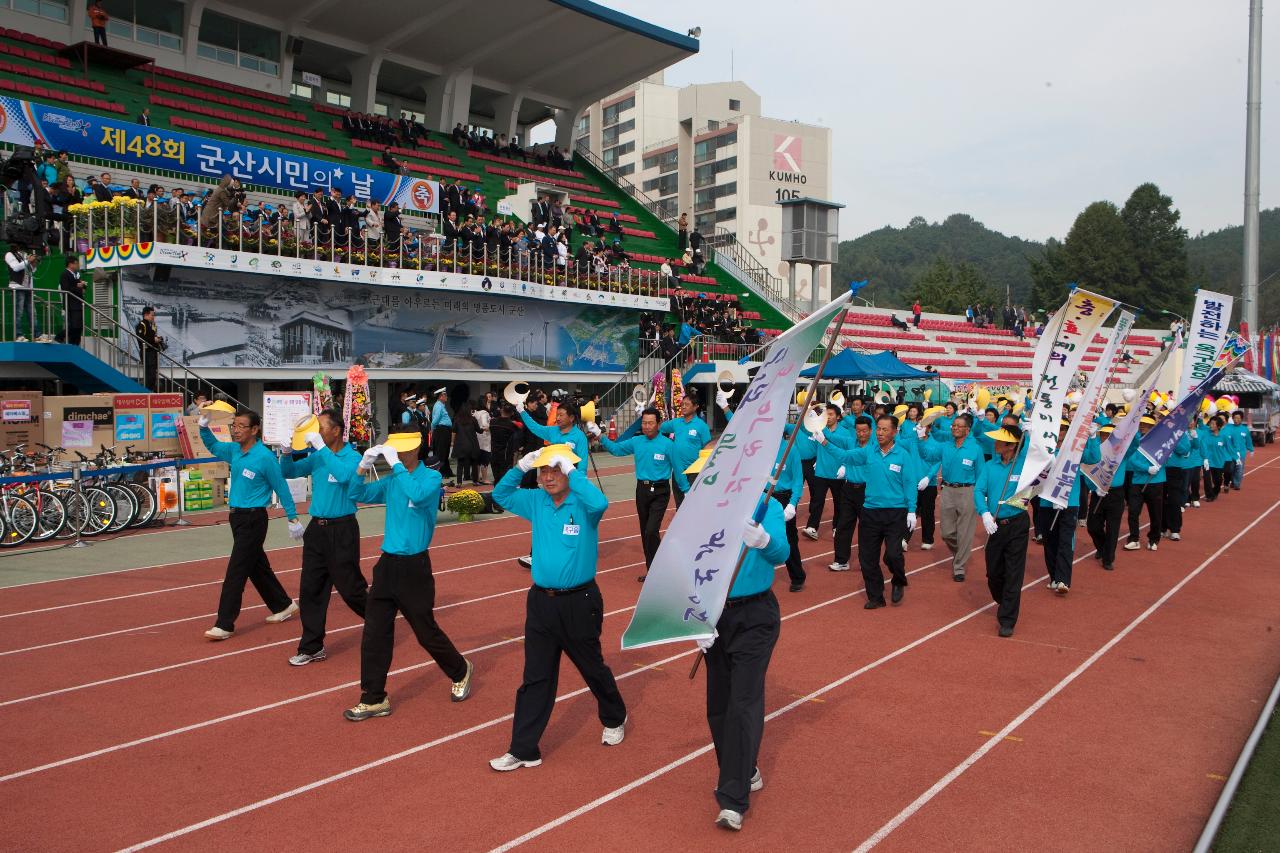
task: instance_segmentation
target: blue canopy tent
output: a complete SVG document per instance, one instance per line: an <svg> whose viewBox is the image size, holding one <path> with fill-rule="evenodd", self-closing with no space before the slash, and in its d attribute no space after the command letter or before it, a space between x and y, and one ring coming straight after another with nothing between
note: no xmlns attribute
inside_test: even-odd
<svg viewBox="0 0 1280 853"><path fill-rule="evenodd" d="M907 365L889 351L874 353L860 353L850 349L844 349L830 358L823 371L823 380L866 381L898 381L901 385L910 380L932 381L935 396L943 393L938 372L927 372ZM817 374L817 365L800 371L801 378L811 378Z"/></svg>

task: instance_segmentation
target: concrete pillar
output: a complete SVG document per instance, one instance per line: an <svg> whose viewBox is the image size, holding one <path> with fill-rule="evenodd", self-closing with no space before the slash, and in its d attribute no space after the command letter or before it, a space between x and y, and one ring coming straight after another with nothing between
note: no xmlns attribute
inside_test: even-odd
<svg viewBox="0 0 1280 853"><path fill-rule="evenodd" d="M197 60L197 47L202 16L207 0L192 0L194 1L185 5L183 33L184 31L184 56L188 72L194 67Z"/></svg>
<svg viewBox="0 0 1280 853"><path fill-rule="evenodd" d="M465 126L470 123L470 102L474 72L471 67L454 70L448 77L446 82L445 101L447 113L446 129L450 129L460 122Z"/></svg>
<svg viewBox="0 0 1280 853"><path fill-rule="evenodd" d="M279 93L287 97L290 95L295 58L288 48L289 32L282 32L279 39L280 49L279 75L278 77L280 89Z"/></svg>
<svg viewBox="0 0 1280 853"><path fill-rule="evenodd" d="M373 114L376 97L377 81L383 57L379 54L359 58L348 66L351 74L351 109L356 112Z"/></svg>
<svg viewBox="0 0 1280 853"><path fill-rule="evenodd" d="M72 1L69 8L69 23L70 29L66 44L75 44L93 37L85 31L88 25L87 3Z"/></svg>
<svg viewBox="0 0 1280 853"><path fill-rule="evenodd" d="M444 123L446 119L444 107L444 97L446 89L447 79L447 74L428 79L423 85L426 95L423 107L424 119L424 125L430 130L442 131L446 133L452 129L452 125L446 127Z"/></svg>
<svg viewBox="0 0 1280 853"><path fill-rule="evenodd" d="M495 103L495 110L494 129L495 135L505 134L510 139L518 133L518 117L523 98L523 93L516 93L499 97Z"/></svg>
<svg viewBox="0 0 1280 853"><path fill-rule="evenodd" d="M570 107L556 110L555 115L556 134L554 143L562 152L571 155L573 150L573 136L578 119L589 106L591 102L585 101L570 106Z"/></svg>

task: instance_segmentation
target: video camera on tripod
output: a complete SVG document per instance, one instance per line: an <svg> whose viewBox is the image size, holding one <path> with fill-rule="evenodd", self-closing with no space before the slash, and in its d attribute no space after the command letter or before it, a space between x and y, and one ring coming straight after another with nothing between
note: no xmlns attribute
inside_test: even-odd
<svg viewBox="0 0 1280 853"><path fill-rule="evenodd" d="M48 192L39 187L35 171L36 161L36 152L31 146L17 146L10 157L0 167L0 179L6 191L10 189L17 183L25 183L31 188L30 196L34 204L34 212L23 211L9 213L6 193L6 215L4 221L4 238L6 242L32 251L44 247L47 237L47 225L52 215L51 199Z"/></svg>

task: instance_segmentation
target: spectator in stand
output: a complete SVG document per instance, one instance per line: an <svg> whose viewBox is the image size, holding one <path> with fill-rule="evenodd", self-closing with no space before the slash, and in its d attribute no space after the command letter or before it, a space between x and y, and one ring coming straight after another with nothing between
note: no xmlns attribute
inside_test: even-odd
<svg viewBox="0 0 1280 853"><path fill-rule="evenodd" d="M615 243L620 243L624 234L618 212L614 211L611 215L609 230L615 235Z"/></svg>
<svg viewBox="0 0 1280 853"><path fill-rule="evenodd" d="M307 202L309 222L315 227L315 238L320 241L326 241L330 239L331 229L327 199L324 197L322 187L315 186Z"/></svg>
<svg viewBox="0 0 1280 853"><path fill-rule="evenodd" d="M382 161L387 170L393 173L403 175L408 173L404 165L394 157L390 147L386 147L383 151L382 156Z"/></svg>
<svg viewBox="0 0 1280 853"><path fill-rule="evenodd" d="M675 337L675 329L670 326L666 326L663 331L663 336L660 343L659 353L664 362L668 362L675 358L680 350L680 346Z"/></svg>
<svg viewBox="0 0 1280 853"><path fill-rule="evenodd" d="M687 213L682 212L677 222L678 242L678 251L683 255L687 248L689 239L688 224L688 218Z"/></svg>
<svg viewBox="0 0 1280 853"><path fill-rule="evenodd" d="M83 329L83 302L85 298L86 287L80 276L79 265L81 260L77 255L69 254L65 260L65 268L60 279L60 290L64 293L65 323L64 329L59 333L57 340L79 347Z"/></svg>
<svg viewBox="0 0 1280 853"><path fill-rule="evenodd" d="M140 187L140 180L137 178L131 178L129 187L121 194L139 201L145 199L147 193Z"/></svg>
<svg viewBox="0 0 1280 853"><path fill-rule="evenodd" d="M86 179L89 191L92 192L96 201L101 201L110 202L112 198L111 191L101 183L99 179L89 175Z"/></svg>
<svg viewBox="0 0 1280 853"><path fill-rule="evenodd" d="M921 304L917 298L914 302L912 310L913 313L914 323L917 329L920 327L922 311Z"/></svg>
<svg viewBox="0 0 1280 853"><path fill-rule="evenodd" d="M234 209L234 195L240 188L239 180L226 173L205 201L200 214L200 226L204 229L208 229L219 223L222 211Z"/></svg>
<svg viewBox="0 0 1280 853"><path fill-rule="evenodd" d="M96 0L92 0L87 7L87 11L93 32L95 44L107 47L107 27L110 19L108 14L99 4Z"/></svg>
<svg viewBox="0 0 1280 853"><path fill-rule="evenodd" d="M383 227L386 239L386 252L401 252L401 237L402 229L400 205L393 200L388 206L383 214Z"/></svg>
<svg viewBox="0 0 1280 853"><path fill-rule="evenodd" d="M296 235L311 235L311 224L308 212L308 206L306 192L298 191L295 195L295 199L291 205L290 212Z"/></svg>
<svg viewBox="0 0 1280 853"><path fill-rule="evenodd" d="M890 320L893 327L904 331L909 330L909 325L904 321L896 317L896 314L891 314Z"/></svg>
<svg viewBox="0 0 1280 853"><path fill-rule="evenodd" d="M664 258L660 270L663 283L668 287L679 288L679 279L674 273L670 260Z"/></svg>
<svg viewBox="0 0 1280 853"><path fill-rule="evenodd" d="M384 215L380 203L376 200L372 200L368 209L364 215L364 225L362 237L370 242L378 242L383 239L384 231Z"/></svg>
<svg viewBox="0 0 1280 853"><path fill-rule="evenodd" d="M142 125L150 127L152 123L150 115L149 107L145 107L137 118L136 123Z"/></svg>
<svg viewBox="0 0 1280 853"><path fill-rule="evenodd" d="M70 169L68 152L63 151L58 153L56 161L57 176L56 183L61 183L65 182L67 178L71 178L72 174Z"/></svg>

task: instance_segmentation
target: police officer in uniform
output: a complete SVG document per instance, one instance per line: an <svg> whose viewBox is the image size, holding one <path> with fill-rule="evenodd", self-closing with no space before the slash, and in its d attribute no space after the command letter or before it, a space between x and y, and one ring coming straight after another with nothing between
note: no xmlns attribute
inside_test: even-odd
<svg viewBox="0 0 1280 853"><path fill-rule="evenodd" d="M304 437L311 451L305 455L294 453L285 455L280 464L286 478L312 476L310 519L303 536L302 565L298 597L302 635L295 655L288 660L292 666L301 666L327 658L324 642L328 607L334 587L351 610L363 619L366 611L367 582L360 569L360 534L355 503L348 495L349 484L356 475L361 456L343 440L344 423L340 411L331 408L321 411L317 418L317 432L309 432Z"/></svg>
<svg viewBox="0 0 1280 853"><path fill-rule="evenodd" d="M623 742L627 712L613 675L603 658L600 643L604 606L595 578L599 536L598 527L609 501L577 465L581 460L568 444L556 444L525 454L492 490L494 502L531 522L533 543L532 586L527 594L522 685L517 689L511 741L507 752L489 762L493 770L503 772L541 765L539 742L549 721L555 702L561 654L567 655L596 699L604 746L614 746ZM519 489L523 474L536 468L539 489Z"/></svg>
<svg viewBox="0 0 1280 853"><path fill-rule="evenodd" d="M168 348L163 337L159 336L155 318L155 308L147 305L143 310L141 318L135 327L134 334L140 341L141 356L144 366L144 385L152 392L157 392L158 374L158 354Z"/></svg>
<svg viewBox="0 0 1280 853"><path fill-rule="evenodd" d="M600 441L601 446L612 455L619 457L631 455L635 457L636 493L636 504L646 568L646 574L637 579L643 583L661 542L661 525L670 500L670 484L674 444L670 438L659 434L660 413L656 409L648 408L641 415L641 434L624 440L614 441L603 435L598 425L593 422L586 423L586 432Z"/></svg>

